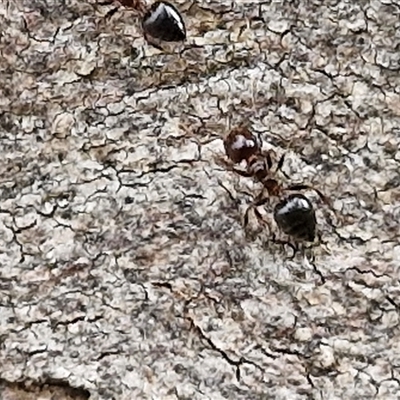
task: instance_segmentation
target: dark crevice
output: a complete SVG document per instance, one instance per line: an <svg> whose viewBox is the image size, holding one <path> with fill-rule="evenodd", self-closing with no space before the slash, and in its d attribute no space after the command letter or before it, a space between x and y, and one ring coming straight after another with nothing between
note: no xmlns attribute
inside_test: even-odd
<svg viewBox="0 0 400 400"><path fill-rule="evenodd" d="M385 274L378 274L374 271L372 269L366 270L361 270L357 267L349 267L351 268L347 268L346 271L356 271L357 273L365 275L366 274L372 274L374 277L379 278L385 277L389 277L389 275Z"/></svg>
<svg viewBox="0 0 400 400"><path fill-rule="evenodd" d="M103 318L103 316L96 316L91 319L87 319L87 316L82 316L71 319L73 320L59 321L55 322L54 325L55 328L59 326L59 325L63 325L64 326L77 323L82 321L90 323L95 322Z"/></svg>
<svg viewBox="0 0 400 400"><path fill-rule="evenodd" d="M99 361L105 358L106 357L113 355L117 355L122 353L120 352L122 351L116 350L112 351L108 351L100 353L95 359L95 361Z"/></svg>
<svg viewBox="0 0 400 400"><path fill-rule="evenodd" d="M74 399L79 400L86 400L90 398L90 392L82 387L72 387L67 381L59 379L55 379L50 377L44 377L38 381L21 381L15 382L9 381L3 378L0 378L0 388L3 387L12 389L20 391L24 391L30 393L37 393L37 390L53 390L55 389L62 390L66 396L67 395Z"/></svg>
<svg viewBox="0 0 400 400"><path fill-rule="evenodd" d="M202 339L207 343L210 348L220 354L223 359L229 364L235 367L235 375L238 382L242 381L241 380L241 375L240 366L243 364L248 364L252 365L258 369L263 372L264 371L260 366L253 362L244 358L245 357L240 357L240 359L236 361L229 357L226 352L216 346L211 339L207 337L204 333L201 328L194 323L193 319L189 318L192 327L200 337Z"/></svg>

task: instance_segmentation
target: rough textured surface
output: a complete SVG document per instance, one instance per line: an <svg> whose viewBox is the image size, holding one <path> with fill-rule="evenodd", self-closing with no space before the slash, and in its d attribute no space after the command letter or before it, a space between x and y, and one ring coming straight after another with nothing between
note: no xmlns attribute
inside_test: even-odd
<svg viewBox="0 0 400 400"><path fill-rule="evenodd" d="M400 235L399 143L400 129L400 6L394 1L236 1L221 0L175 1L187 21L188 43L163 53L145 44L134 12L120 10L110 18L105 16L114 6L74 0L3 0L0 4L0 371L2 398L49 399L56 389L55 398L126 399L283 399L399 399L400 371L399 293ZM222 138L231 126L246 121L262 138L265 148L288 157L284 170L294 182L313 183L331 197L336 214L316 201L323 244L291 259L290 249L271 242L271 231L258 229L254 219L249 232L243 230L242 215L260 185L222 169L217 160L223 156ZM268 218L270 208L261 212Z"/></svg>

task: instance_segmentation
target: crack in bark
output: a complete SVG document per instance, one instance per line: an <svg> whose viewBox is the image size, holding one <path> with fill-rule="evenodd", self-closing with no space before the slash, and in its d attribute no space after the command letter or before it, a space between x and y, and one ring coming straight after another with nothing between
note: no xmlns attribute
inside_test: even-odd
<svg viewBox="0 0 400 400"><path fill-rule="evenodd" d="M103 319L103 315L99 315L89 319L86 315L84 316L80 316L70 320L61 321L57 321L53 323L54 328L56 328L61 325L61 326L65 326L73 324L80 322L85 322L92 323L97 321Z"/></svg>
<svg viewBox="0 0 400 400"><path fill-rule="evenodd" d="M352 266L354 267L347 268L346 271L355 271L360 274L365 275L370 274L377 278L384 278L382 277L392 278L387 274L379 274L374 271L375 270L370 269L366 270L362 270L356 266Z"/></svg>
<svg viewBox="0 0 400 400"><path fill-rule="evenodd" d="M44 376L41 380L27 381L11 381L0 377L0 389L1 386L13 389L15 389L27 392L37 393L37 389L41 390L50 389L58 389L63 391L64 395L67 395L77 400L88 400L90 397L90 392L86 389L82 387L74 387L70 385L68 381L65 380L52 378L48 376Z"/></svg>
<svg viewBox="0 0 400 400"><path fill-rule="evenodd" d="M264 373L264 369L254 362L246 359L242 356L236 361L229 357L225 351L216 346L210 338L206 336L200 327L196 325L194 321L191 317L187 317L191 325L191 327L199 336L202 339L208 344L209 348L213 350L219 354L227 363L235 367L235 375L238 382L241 382L241 373L240 366L244 364L248 364L252 365L262 372Z"/></svg>

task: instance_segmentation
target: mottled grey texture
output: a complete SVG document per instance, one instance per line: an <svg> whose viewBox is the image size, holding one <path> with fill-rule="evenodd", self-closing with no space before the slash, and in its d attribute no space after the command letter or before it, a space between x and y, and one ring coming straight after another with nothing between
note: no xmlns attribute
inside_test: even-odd
<svg viewBox="0 0 400 400"><path fill-rule="evenodd" d="M0 282L0 389L5 391L43 384L81 388L76 398L90 391L90 399L181 399L202 400L399 399L400 339L399 322L400 206L399 171L400 99L400 6L394 1L235 1L223 0L175 1L187 21L188 43L161 52L145 44L134 13L122 9L109 19L104 17L114 6L74 0L3 0L0 5ZM223 157L222 138L230 128L244 121L262 137L265 148L288 156L284 171L292 176L292 182L314 183L332 199L335 213L315 202L324 244L290 260L291 250L272 243L270 231L258 229L254 217L248 232L243 231L243 213L260 186L223 169L218 160ZM260 210L268 218L270 209Z"/></svg>

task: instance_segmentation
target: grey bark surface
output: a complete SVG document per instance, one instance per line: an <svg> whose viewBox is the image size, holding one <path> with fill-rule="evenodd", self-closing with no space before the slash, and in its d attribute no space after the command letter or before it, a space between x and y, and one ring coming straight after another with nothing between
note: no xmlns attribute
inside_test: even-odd
<svg viewBox="0 0 400 400"><path fill-rule="evenodd" d="M400 399L399 265L400 261L399 149L400 135L400 6L394 1L247 1L207 0L174 2L184 16L188 30L188 42L162 52L145 44L134 12L122 9L109 18L105 15L116 5L100 5L92 1L2 0L0 6L0 397L6 399L165 399L253 399ZM263 139L264 148L288 157L283 171L291 177L289 182L313 184L331 198L334 212L309 193L315 204L322 243L291 258L291 249L272 242L273 233L284 239L272 222L262 230L253 215L249 229L243 228L243 214L262 187L221 167L219 160L224 158L222 139L232 126L245 122ZM259 211L270 221L272 203Z"/></svg>

